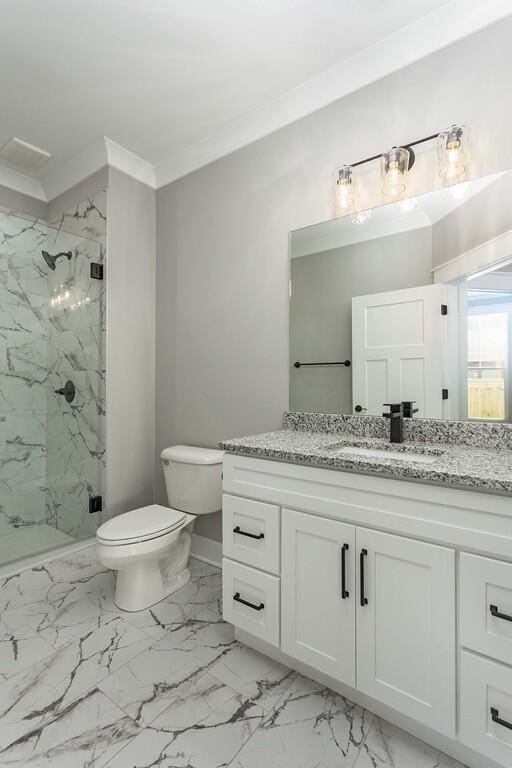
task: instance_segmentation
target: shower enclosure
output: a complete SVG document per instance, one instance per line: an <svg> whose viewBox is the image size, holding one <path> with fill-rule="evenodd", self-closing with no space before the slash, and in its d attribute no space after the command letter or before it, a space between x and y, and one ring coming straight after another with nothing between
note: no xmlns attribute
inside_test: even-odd
<svg viewBox="0 0 512 768"><path fill-rule="evenodd" d="M0 211L0 565L94 535L98 523L96 510L100 507L104 469L104 287L102 276L104 244L98 240L71 233L47 224Z"/></svg>

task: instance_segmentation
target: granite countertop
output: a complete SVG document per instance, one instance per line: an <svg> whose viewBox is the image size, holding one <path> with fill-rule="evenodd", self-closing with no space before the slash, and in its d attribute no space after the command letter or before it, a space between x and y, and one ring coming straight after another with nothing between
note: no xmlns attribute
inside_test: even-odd
<svg viewBox="0 0 512 768"><path fill-rule="evenodd" d="M400 444L390 444L388 440L340 432L311 431L294 428L223 441L219 445L227 452L243 455L338 470L389 477L406 480L433 483L469 490L489 492L502 495L512 495L512 450L479 446L411 441ZM407 460L377 456L364 456L349 452L350 447L408 452Z"/></svg>

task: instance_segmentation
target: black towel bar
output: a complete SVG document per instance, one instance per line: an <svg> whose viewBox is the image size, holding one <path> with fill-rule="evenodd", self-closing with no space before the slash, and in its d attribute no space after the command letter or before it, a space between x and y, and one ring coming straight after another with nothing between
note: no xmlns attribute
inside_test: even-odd
<svg viewBox="0 0 512 768"><path fill-rule="evenodd" d="M343 360L345 361L322 362L318 362L304 363L297 361L293 363L294 368L299 368L305 366L340 366L351 367L351 360Z"/></svg>

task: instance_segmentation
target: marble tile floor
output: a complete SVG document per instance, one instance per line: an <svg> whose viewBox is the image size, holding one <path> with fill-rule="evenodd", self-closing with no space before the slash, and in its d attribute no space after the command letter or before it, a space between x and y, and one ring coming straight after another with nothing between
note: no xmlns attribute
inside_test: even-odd
<svg viewBox="0 0 512 768"><path fill-rule="evenodd" d="M4 522L0 521L0 565L16 560L34 555L74 541L72 537L45 523L40 523L17 528Z"/></svg>
<svg viewBox="0 0 512 768"><path fill-rule="evenodd" d="M0 766L35 768L241 768L463 768L460 764L395 728L346 699L234 641L233 629L221 619L221 575L218 568L192 560L192 580L186 587L147 611L131 614L120 611L113 602L113 575L95 559L94 546L18 574L0 579Z"/></svg>

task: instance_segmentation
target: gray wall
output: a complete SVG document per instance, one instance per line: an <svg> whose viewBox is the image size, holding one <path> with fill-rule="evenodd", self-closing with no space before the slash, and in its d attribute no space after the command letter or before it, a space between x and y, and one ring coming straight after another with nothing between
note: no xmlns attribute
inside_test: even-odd
<svg viewBox="0 0 512 768"><path fill-rule="evenodd" d="M109 516L153 502L154 493L155 399L155 271L156 195L154 190L112 167L109 171L108 203L107 314L107 418L106 437L107 459L107 499Z"/></svg>
<svg viewBox="0 0 512 768"><path fill-rule="evenodd" d="M432 227L415 230L292 259L290 263L291 278L290 325L290 360L309 361L343 360L352 358L352 297L432 284ZM352 413L352 369L341 367L306 367L298 369L290 368L290 396L289 405L291 410L331 413Z"/></svg>
<svg viewBox="0 0 512 768"><path fill-rule="evenodd" d="M213 446L221 439L280 427L282 411L288 407L288 231L332 216L332 172L337 165L374 154L390 146L430 134L458 121L472 128L474 176L512 167L512 101L505 96L510 90L512 20L508 19L375 83L263 139L164 188L157 192L157 450L177 442ZM200 520L197 532L219 539L218 520ZM159 500L166 500L161 474L155 459Z"/></svg>
<svg viewBox="0 0 512 768"><path fill-rule="evenodd" d="M436 267L505 232L512 228L512 173L508 173L498 179L491 185L472 197L434 225L432 238L433 266Z"/></svg>

